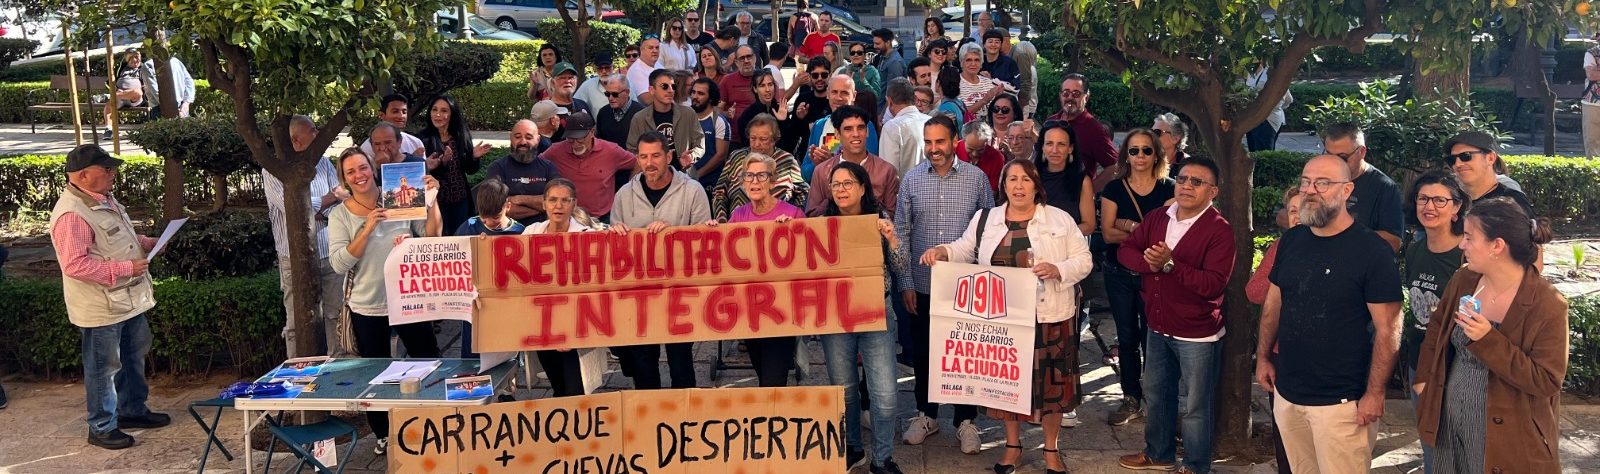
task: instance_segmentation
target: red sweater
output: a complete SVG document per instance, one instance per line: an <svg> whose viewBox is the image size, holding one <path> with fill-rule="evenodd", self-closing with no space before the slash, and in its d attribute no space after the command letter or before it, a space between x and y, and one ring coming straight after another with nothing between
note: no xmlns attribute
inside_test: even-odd
<svg viewBox="0 0 1600 474"><path fill-rule="evenodd" d="M1158 242L1164 241L1171 218L1165 206L1150 212L1130 236L1122 242L1117 254L1118 261L1126 267L1142 274L1142 292L1149 329L1170 336L1189 338L1205 338L1217 334L1222 328L1221 304L1234 264L1236 247L1231 226L1214 207L1206 209L1172 251L1173 269L1170 273L1162 273L1157 269L1150 269L1143 257L1143 252Z"/></svg>

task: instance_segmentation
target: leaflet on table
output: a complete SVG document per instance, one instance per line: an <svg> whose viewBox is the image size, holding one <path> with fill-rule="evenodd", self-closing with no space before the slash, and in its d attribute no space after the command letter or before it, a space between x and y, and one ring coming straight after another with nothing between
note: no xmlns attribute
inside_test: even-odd
<svg viewBox="0 0 1600 474"><path fill-rule="evenodd" d="M425 378L441 365L441 361L437 360L429 361L394 361L381 373L370 381L370 385L387 384L398 384L403 378L414 377L420 379Z"/></svg>
<svg viewBox="0 0 1600 474"><path fill-rule="evenodd" d="M264 377L272 381L289 381L297 383L308 383L321 373L324 366L333 359L327 356L314 356L308 357L294 358L287 360Z"/></svg>
<svg viewBox="0 0 1600 474"><path fill-rule="evenodd" d="M487 375L473 376L447 379L445 382L446 386L446 400L464 400L484 398L493 395L494 389L491 376Z"/></svg>

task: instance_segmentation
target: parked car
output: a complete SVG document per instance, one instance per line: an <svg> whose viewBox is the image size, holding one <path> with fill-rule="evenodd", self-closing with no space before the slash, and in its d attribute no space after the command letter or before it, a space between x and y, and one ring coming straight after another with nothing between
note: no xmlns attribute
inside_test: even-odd
<svg viewBox="0 0 1600 474"><path fill-rule="evenodd" d="M560 14L554 0L479 0L478 15L492 20L493 24L502 29L533 32L538 21L545 18L559 18ZM592 16L599 17L602 9L597 1L590 0L587 5L593 10ZM578 8L576 0L564 0L569 11L577 12Z"/></svg>
<svg viewBox="0 0 1600 474"><path fill-rule="evenodd" d="M752 1L736 2L732 0L720 0L718 5L722 12L717 16L725 19L724 24L733 24L733 15L740 10L748 10L754 15L759 16L770 13L771 9L770 3L758 0ZM849 10L825 3L817 2L811 2L810 10L814 12L827 11L836 19L842 18L859 24L861 20L855 13ZM780 8L780 14L792 14L796 9L792 3L784 3Z"/></svg>
<svg viewBox="0 0 1600 474"><path fill-rule="evenodd" d="M941 10L940 19L945 29L947 38L958 41L964 38L965 18L966 7L949 7ZM1011 21L1011 26L1008 30L1013 38L1020 38L1023 34L1022 29L1025 25L1024 16L1019 12L1014 10L1009 13ZM975 29L979 26L978 15L988 8L987 4L972 4L972 24ZM995 25L1001 24L1001 18L995 18ZM981 37L981 31L973 35ZM996 9L996 13L1006 13ZM1029 37L1037 36L1030 32Z"/></svg>
<svg viewBox="0 0 1600 474"><path fill-rule="evenodd" d="M467 26L472 32L473 39L506 41L521 40L532 40L536 39L533 35L520 31L501 28L478 15L469 13L467 17ZM455 10L442 10L436 13L439 34L445 38L452 39L457 38L459 27L457 16Z"/></svg>

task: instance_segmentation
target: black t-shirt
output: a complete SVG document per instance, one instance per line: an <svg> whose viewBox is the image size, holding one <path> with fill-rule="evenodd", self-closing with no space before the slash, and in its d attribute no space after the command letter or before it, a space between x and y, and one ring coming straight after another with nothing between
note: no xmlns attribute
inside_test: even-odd
<svg viewBox="0 0 1600 474"><path fill-rule="evenodd" d="M1279 354L1276 359L1277 393L1293 404L1311 406L1333 405L1359 399L1365 393L1370 366L1374 332L1368 303L1393 303L1402 299L1400 275L1388 244L1374 232L1356 222L1343 232L1329 237L1316 236L1308 226L1298 226L1286 231L1280 242L1270 281L1280 288L1282 302L1277 339Z"/></svg>
<svg viewBox="0 0 1600 474"><path fill-rule="evenodd" d="M1525 193L1512 189L1497 183L1493 189L1472 201L1476 204L1485 200L1500 197L1509 198L1519 205L1528 216L1531 219L1535 218L1534 211L1528 198Z"/></svg>
<svg viewBox="0 0 1600 474"><path fill-rule="evenodd" d="M1049 171L1049 165L1041 160L1036 160L1042 183L1040 188L1045 194L1048 205L1061 209L1071 215L1074 220L1080 223L1085 219L1079 209L1084 177L1081 167L1073 163L1066 163L1065 170L1058 172ZM1092 220L1095 216L1088 216Z"/></svg>
<svg viewBox="0 0 1600 474"><path fill-rule="evenodd" d="M667 138L667 149L676 156L676 150L674 144L674 134L673 111L663 112L656 111L652 109L652 118L656 125L655 130L659 132ZM676 162L676 160L671 161Z"/></svg>
<svg viewBox="0 0 1600 474"><path fill-rule="evenodd" d="M809 157L804 148L811 132L811 125L817 120L831 113L828 100L824 94L820 94L808 84L800 86L795 96L795 102L790 108L789 118L782 123L783 130L779 140L779 147L789 151L799 157ZM809 104L807 113L803 116L797 113L801 104ZM804 77L797 75L794 80L809 80L809 77Z"/></svg>
<svg viewBox="0 0 1600 474"><path fill-rule="evenodd" d="M704 46L711 43L714 39L714 35L705 31L701 31L701 33L693 38L686 38L687 43L698 46ZM686 30L686 36L688 31Z"/></svg>
<svg viewBox="0 0 1600 474"><path fill-rule="evenodd" d="M1157 180L1150 193L1140 196L1135 190L1132 195L1137 196L1137 207L1134 198L1130 197L1130 188L1126 179L1115 181L1106 185L1099 195L1102 200L1113 202L1117 207L1115 219L1126 219L1141 223L1145 215L1161 207L1174 198L1176 185L1174 180L1170 178L1162 178ZM1114 255L1119 246L1115 244L1109 244L1107 248L1110 255ZM1108 263L1114 265L1119 265L1115 258L1109 258Z"/></svg>
<svg viewBox="0 0 1600 474"><path fill-rule="evenodd" d="M671 184L658 190L653 188L647 184L645 180L641 177L639 182L647 199L652 206L657 206L671 186Z"/></svg>
<svg viewBox="0 0 1600 474"><path fill-rule="evenodd" d="M1426 327L1434 310L1438 306L1445 287L1456 271L1460 269L1464 261L1463 252L1458 246L1441 253L1435 253L1430 250L1426 238L1419 238L1411 243L1404 255L1405 266L1404 287L1409 304L1409 309L1405 316L1400 362L1402 368L1413 369L1416 365L1418 352Z"/></svg>
<svg viewBox="0 0 1600 474"><path fill-rule="evenodd" d="M548 181L560 177L559 172L553 164L547 160L536 157L531 163L525 164L518 162L508 155L491 163L486 173L486 177L497 177L508 187L508 196L543 196ZM543 220L543 213L530 217L518 221L525 225Z"/></svg>
<svg viewBox="0 0 1600 474"><path fill-rule="evenodd" d="M1397 184L1387 175L1375 167L1371 167L1353 180L1354 189L1347 203L1347 208L1356 222L1369 229L1386 232L1397 237L1403 234L1405 217L1400 190Z"/></svg>

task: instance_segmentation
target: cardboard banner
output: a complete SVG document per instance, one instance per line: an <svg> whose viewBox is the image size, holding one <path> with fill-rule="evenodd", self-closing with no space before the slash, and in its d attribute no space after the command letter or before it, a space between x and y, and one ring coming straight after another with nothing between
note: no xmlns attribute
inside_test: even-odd
<svg viewBox="0 0 1600 474"><path fill-rule="evenodd" d="M471 250L471 237L439 237L435 238L407 238L386 257L384 270L389 321L391 325L438 320L452 320L471 321L474 301L478 295L473 283L473 267Z"/></svg>
<svg viewBox="0 0 1600 474"><path fill-rule="evenodd" d="M1036 335L1036 304L1038 300L1039 280L1029 269L940 262L932 268L930 303L930 362L929 401L977 405L1023 414L1031 413L1033 386L1034 347Z"/></svg>
<svg viewBox="0 0 1600 474"><path fill-rule="evenodd" d="M835 473L844 472L846 451L843 427L843 394L841 386L817 387L703 389L631 391L455 408L393 409L387 471L393 473L479 473L502 472L558 474L595 473L649 473L700 474L746 472Z"/></svg>
<svg viewBox="0 0 1600 474"><path fill-rule="evenodd" d="M638 230L624 236L606 232L474 237L475 282L479 292L475 323L475 346L480 352L624 346L628 345L886 330L882 247L875 216L854 217L798 219L782 224L772 222L672 227L656 234Z"/></svg>

